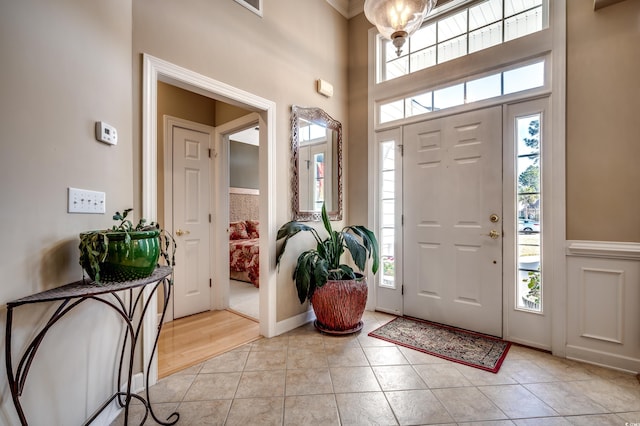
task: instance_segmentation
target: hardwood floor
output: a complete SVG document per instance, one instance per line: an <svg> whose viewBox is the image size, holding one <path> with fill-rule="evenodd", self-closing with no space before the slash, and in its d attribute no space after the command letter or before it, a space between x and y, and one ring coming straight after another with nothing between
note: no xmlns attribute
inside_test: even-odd
<svg viewBox="0 0 640 426"><path fill-rule="evenodd" d="M255 321L228 311L210 311L174 320L163 325L158 344L158 377L162 378L181 370L202 362L212 357L228 351L259 338L259 324Z"/></svg>

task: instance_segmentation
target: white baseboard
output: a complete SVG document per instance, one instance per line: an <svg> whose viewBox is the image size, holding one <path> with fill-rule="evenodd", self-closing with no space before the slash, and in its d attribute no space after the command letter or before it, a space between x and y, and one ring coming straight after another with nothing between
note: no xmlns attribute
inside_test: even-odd
<svg viewBox="0 0 640 426"><path fill-rule="evenodd" d="M104 426L108 426L112 424L120 414L123 408L119 406L117 399L114 399L100 414L92 423L92 425ZM144 390L144 378L143 373L135 373L132 379L132 393L138 393ZM126 383L121 386L121 392L126 392L126 388L127 384Z"/></svg>
<svg viewBox="0 0 640 426"><path fill-rule="evenodd" d="M315 315L312 309L310 309L306 312L298 315L276 323L275 331L275 335L279 335L294 329L307 323L310 321L315 320Z"/></svg>
<svg viewBox="0 0 640 426"><path fill-rule="evenodd" d="M640 370L640 359L628 357L611 353L599 351L579 346L567 345L566 352L566 358L604 367L611 368L620 371L637 374Z"/></svg>
<svg viewBox="0 0 640 426"><path fill-rule="evenodd" d="M366 311L387 313L388 314L398 316L402 316L402 313L398 311L390 309L379 308L378 306L378 308L374 308L372 309L366 308Z"/></svg>

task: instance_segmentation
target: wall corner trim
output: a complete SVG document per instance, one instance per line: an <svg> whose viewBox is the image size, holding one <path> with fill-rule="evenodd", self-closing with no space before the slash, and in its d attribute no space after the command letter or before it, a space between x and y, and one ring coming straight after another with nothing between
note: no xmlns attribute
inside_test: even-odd
<svg viewBox="0 0 640 426"><path fill-rule="evenodd" d="M630 242L614 242L598 241L576 240L567 240L566 254L569 256L579 256L594 257L616 259L640 260L640 243Z"/></svg>

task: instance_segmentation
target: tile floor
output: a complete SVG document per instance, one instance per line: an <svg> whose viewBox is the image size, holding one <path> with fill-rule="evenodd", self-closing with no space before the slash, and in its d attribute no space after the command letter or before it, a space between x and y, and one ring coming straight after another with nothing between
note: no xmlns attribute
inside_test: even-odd
<svg viewBox="0 0 640 426"><path fill-rule="evenodd" d="M640 384L634 375L558 358L545 353L513 345L498 375L444 360L367 336L369 332L393 318L381 313L365 312L365 328L358 335L335 337L321 335L309 324L278 337L256 341L161 380L150 389L154 408L161 419L176 410L180 413L179 425L424 425L428 424L537 425L640 425ZM142 410L140 404L132 406L130 424L139 424ZM122 415L114 424L123 424ZM157 424L149 418L145 424Z"/></svg>

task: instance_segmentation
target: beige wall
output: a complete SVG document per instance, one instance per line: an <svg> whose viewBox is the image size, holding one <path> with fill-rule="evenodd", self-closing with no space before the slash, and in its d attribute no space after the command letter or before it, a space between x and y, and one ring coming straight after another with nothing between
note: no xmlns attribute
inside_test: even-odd
<svg viewBox="0 0 640 426"><path fill-rule="evenodd" d="M640 133L636 127L640 109L640 1L627 0L594 12L592 2L571 0L567 2L567 176L567 239L640 242L640 168L637 163L640 158Z"/></svg>
<svg viewBox="0 0 640 426"><path fill-rule="evenodd" d="M347 136L349 143L349 156L345 171L348 176L348 186L346 202L348 206L349 216L349 224L368 224L369 183L368 168L368 148L369 144L368 135L368 31L372 26L362 13L349 20L349 121L349 132Z"/></svg>
<svg viewBox="0 0 640 426"><path fill-rule="evenodd" d="M258 167L259 161L259 147L257 146L232 140L229 140L229 179L230 187L246 188L253 189L259 189L259 171Z"/></svg>
<svg viewBox="0 0 640 426"><path fill-rule="evenodd" d="M281 0L264 3L264 14L262 18L231 1L190 0L178 2L167 0L136 0L133 4L134 109L136 116L134 131L139 139L141 108L141 54L146 53L274 102L276 106L276 136L275 140L276 172L275 193L276 223L278 227L290 219L290 130L289 117L291 104L321 107L337 120L347 123L347 21L324 0ZM295 254L292 249L277 277L277 320L283 320L304 311L297 299L290 273ZM135 202L140 205L140 142L134 151ZM315 80L321 77L334 85L334 96L328 99L315 92Z"/></svg>
<svg viewBox="0 0 640 426"><path fill-rule="evenodd" d="M218 126L229 122L242 117L250 113L249 110L232 105L219 101L217 101L216 104L215 125Z"/></svg>
<svg viewBox="0 0 640 426"><path fill-rule="evenodd" d="M131 72L131 49L132 37L131 0L89 2L82 0L0 0L0 94L0 182L2 230L0 249L0 330L5 328L5 304L12 300L81 279L82 273L78 263L78 234L82 231L111 227L113 211L133 206ZM80 305L49 331L31 368L22 401L27 410L30 424L80 424L113 392L114 348L121 329L120 321L101 304L89 301ZM13 342L16 355L25 349L25 341L53 313L52 306L27 306L16 308ZM107 215L67 214L67 190L69 186L106 192ZM18 425L4 369L0 375L0 425ZM119 137L118 146L105 145L94 139L94 123L100 119L117 127Z"/></svg>

